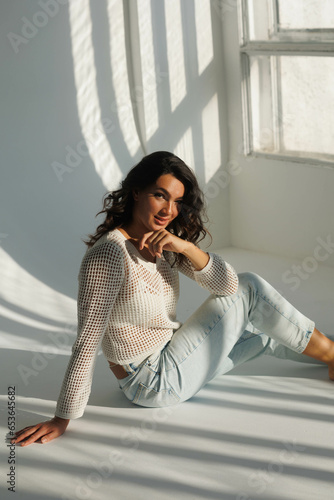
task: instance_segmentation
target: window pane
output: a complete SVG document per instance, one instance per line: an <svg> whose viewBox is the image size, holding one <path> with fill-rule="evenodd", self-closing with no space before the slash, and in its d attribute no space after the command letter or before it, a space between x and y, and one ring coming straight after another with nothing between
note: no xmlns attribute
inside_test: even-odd
<svg viewBox="0 0 334 500"><path fill-rule="evenodd" d="M334 0L246 0L240 4L244 21L247 25L248 36L250 41L323 41L334 40Z"/></svg>
<svg viewBox="0 0 334 500"><path fill-rule="evenodd" d="M294 56L270 56L254 56L250 58L250 89L253 141L253 151L289 154L327 159L334 155L334 142L333 138L334 122L334 57Z"/></svg>
<svg viewBox="0 0 334 500"><path fill-rule="evenodd" d="M281 56L281 90L283 125L283 142L282 147L288 150L304 151L325 154L334 154L334 143L333 139L334 123L334 57L295 57Z"/></svg>
<svg viewBox="0 0 334 500"><path fill-rule="evenodd" d="M249 40L269 40L269 17L268 0L248 0L247 3L248 18L248 22Z"/></svg>
<svg viewBox="0 0 334 500"><path fill-rule="evenodd" d="M334 29L334 0L328 0L301 0L295 1L289 0L279 0L278 4L279 24L279 29L290 30L317 29Z"/></svg>
<svg viewBox="0 0 334 500"><path fill-rule="evenodd" d="M253 138L252 136L253 147L255 151L268 152L273 153L275 150L275 139L273 125L273 102L271 76L272 74L271 67L271 57L265 56L250 57L250 91L251 109Z"/></svg>

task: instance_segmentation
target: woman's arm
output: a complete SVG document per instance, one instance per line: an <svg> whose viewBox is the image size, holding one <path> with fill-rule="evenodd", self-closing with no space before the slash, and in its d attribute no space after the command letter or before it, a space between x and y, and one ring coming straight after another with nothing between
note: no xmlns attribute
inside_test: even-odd
<svg viewBox="0 0 334 500"><path fill-rule="evenodd" d="M79 274L79 285L77 306L78 318L78 330L77 337L72 347L72 354L69 361L57 403L55 416L65 419L76 419L82 416L90 395L92 380L98 352L105 332L110 321L113 306L122 285L125 276L123 252L119 246L113 242L104 242L91 249L83 259Z"/></svg>
<svg viewBox="0 0 334 500"><path fill-rule="evenodd" d="M182 239L170 233L163 228L162 230L145 234L140 241L140 250L146 245L152 254L161 257L163 250L177 253L181 253L187 257L183 263L178 266L178 270L190 278L194 280L202 287L213 294L222 295L230 295L236 293L238 286L238 277L233 267L217 254L213 253L207 253L198 248L195 244Z"/></svg>
<svg viewBox="0 0 334 500"><path fill-rule="evenodd" d="M78 334L72 348L72 352L64 378L57 403L55 415L52 419L22 429L16 433L13 442L17 443L21 442L23 447L40 439L45 443L63 434L68 426L70 419L79 418L83 413L89 397L94 366L98 349L109 320L113 305L123 280L124 272L120 250L110 243L100 245L91 252L85 255L80 268L80 278L78 298Z"/></svg>
<svg viewBox="0 0 334 500"><path fill-rule="evenodd" d="M200 248L196 247L193 243L189 242L186 242L187 244L184 251L180 252L188 258L193 266L197 271L201 270L208 264L210 257L207 252L202 251Z"/></svg>

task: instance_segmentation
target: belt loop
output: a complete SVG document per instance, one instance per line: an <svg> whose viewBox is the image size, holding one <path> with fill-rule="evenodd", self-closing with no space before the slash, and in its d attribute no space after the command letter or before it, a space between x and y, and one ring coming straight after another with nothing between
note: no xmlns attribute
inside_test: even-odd
<svg viewBox="0 0 334 500"><path fill-rule="evenodd" d="M131 364L132 366L131 362L130 364L123 365L123 368L129 373L127 374L132 374L136 371L132 368Z"/></svg>

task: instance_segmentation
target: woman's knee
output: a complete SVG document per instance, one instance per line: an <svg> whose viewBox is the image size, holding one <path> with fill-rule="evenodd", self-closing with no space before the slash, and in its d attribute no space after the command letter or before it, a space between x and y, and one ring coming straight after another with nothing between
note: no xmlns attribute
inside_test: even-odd
<svg viewBox="0 0 334 500"><path fill-rule="evenodd" d="M243 273L238 273L239 282L239 286L241 284L242 286L257 285L264 282L263 278L258 274L253 272L241 272Z"/></svg>

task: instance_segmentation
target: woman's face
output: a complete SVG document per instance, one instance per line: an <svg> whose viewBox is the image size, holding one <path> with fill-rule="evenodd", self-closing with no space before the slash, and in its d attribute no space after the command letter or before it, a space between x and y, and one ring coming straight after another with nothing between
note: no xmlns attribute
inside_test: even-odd
<svg viewBox="0 0 334 500"><path fill-rule="evenodd" d="M183 183L170 174L166 174L159 177L154 184L141 191L133 191L134 200L133 215L131 226L135 226L137 230L143 232L156 231L160 229L165 228L170 224L172 220L176 218L181 209L181 204L185 189Z"/></svg>

